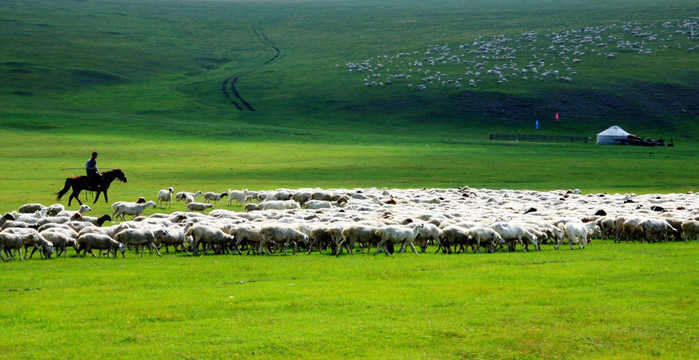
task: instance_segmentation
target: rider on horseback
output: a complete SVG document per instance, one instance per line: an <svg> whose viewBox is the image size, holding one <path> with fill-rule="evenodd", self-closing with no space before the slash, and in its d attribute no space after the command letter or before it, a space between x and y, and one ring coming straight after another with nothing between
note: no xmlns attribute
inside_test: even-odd
<svg viewBox="0 0 699 360"><path fill-rule="evenodd" d="M85 166L89 183L93 190L97 190L101 189L102 185L102 176L97 167L96 159L98 155L97 152L93 152L91 158L87 161Z"/></svg>

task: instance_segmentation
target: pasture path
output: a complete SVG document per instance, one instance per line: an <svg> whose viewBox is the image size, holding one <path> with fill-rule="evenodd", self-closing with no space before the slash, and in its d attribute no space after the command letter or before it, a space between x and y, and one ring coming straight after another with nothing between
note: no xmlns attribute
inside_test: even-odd
<svg viewBox="0 0 699 360"><path fill-rule="evenodd" d="M247 110L251 111L255 111L254 107L242 97L236 87L236 84L241 77L254 72L267 65L272 64L284 57L286 53L285 49L280 47L269 39L260 28L258 24L252 25L252 30L259 42L270 47L275 51L274 56L251 69L231 76L225 79L222 84L221 90L226 98L230 100L232 105L241 111Z"/></svg>

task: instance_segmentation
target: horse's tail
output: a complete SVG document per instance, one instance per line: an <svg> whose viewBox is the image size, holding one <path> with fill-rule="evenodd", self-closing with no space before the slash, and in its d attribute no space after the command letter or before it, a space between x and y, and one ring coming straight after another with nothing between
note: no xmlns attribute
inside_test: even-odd
<svg viewBox="0 0 699 360"><path fill-rule="evenodd" d="M61 197L68 192L72 184L71 179L72 178L66 178L64 188L60 191L57 194L57 200L60 201Z"/></svg>

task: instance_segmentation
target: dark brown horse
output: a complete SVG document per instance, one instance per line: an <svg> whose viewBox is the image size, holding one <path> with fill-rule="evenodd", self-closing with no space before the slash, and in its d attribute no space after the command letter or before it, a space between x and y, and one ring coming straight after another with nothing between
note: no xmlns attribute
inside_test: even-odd
<svg viewBox="0 0 699 360"><path fill-rule="evenodd" d="M101 189L93 189L89 181L87 176L77 176L65 179L65 185L63 189L57 193L57 200L60 200L62 196L68 192L72 186L73 191L69 198L68 206L70 206L72 199L75 198L81 206L82 204L79 198L79 193L83 190L97 191L97 193L93 204L97 202L101 193L104 193L105 202L108 202L107 191L114 180L118 179L124 183L126 183L127 179L121 169L117 168L103 172L102 173L103 180Z"/></svg>

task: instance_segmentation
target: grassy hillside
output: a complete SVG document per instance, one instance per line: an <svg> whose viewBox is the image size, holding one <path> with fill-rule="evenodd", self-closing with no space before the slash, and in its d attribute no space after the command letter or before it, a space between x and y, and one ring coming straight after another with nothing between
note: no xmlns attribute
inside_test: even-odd
<svg viewBox="0 0 699 360"><path fill-rule="evenodd" d="M688 137L687 126L694 132L697 113L697 54L686 50L697 45L697 40L674 32L699 11L693 1L675 1L661 4L645 0L592 3L579 1L471 2L353 2L201 1L177 2L165 1L134 2L93 1L17 2L3 5L0 70L3 74L3 122L23 120L22 115L57 115L64 120L75 119L86 126L118 121L141 127L140 121L170 122L187 121L254 126L262 124L285 127L308 128L343 131L350 129L371 133L403 124L409 134L415 125L429 123L430 133L483 133L496 129L514 131L529 129L535 118L550 119L556 111L564 115L564 131L593 133L613 123L639 131L662 131L664 136ZM421 60L428 46L448 45L456 55L458 46L501 36L512 40L501 45L513 49L524 32L537 32L536 50L520 48L509 60L490 53L483 74L491 65L517 64L521 69L532 60L542 59L554 33L612 26L594 43L607 42L608 36L644 42L645 55L632 48L617 49L614 41L602 53L617 52L615 60L593 57L593 43L582 44L589 48L580 65L549 53L546 66L567 68L573 66L577 73L572 82L511 79L504 87L487 78L477 88L434 86L421 93L403 83L381 88L364 88L362 74L345 72L344 64L395 55L402 52L419 53L410 60ZM451 80L464 76L468 65L438 64L431 69L450 73ZM661 40L649 41L647 36L630 36L634 27L648 27L639 33L655 33ZM249 104L254 111L237 109L230 101ZM241 98L236 98L230 87L233 81ZM672 28L661 25L673 20Z"/></svg>

